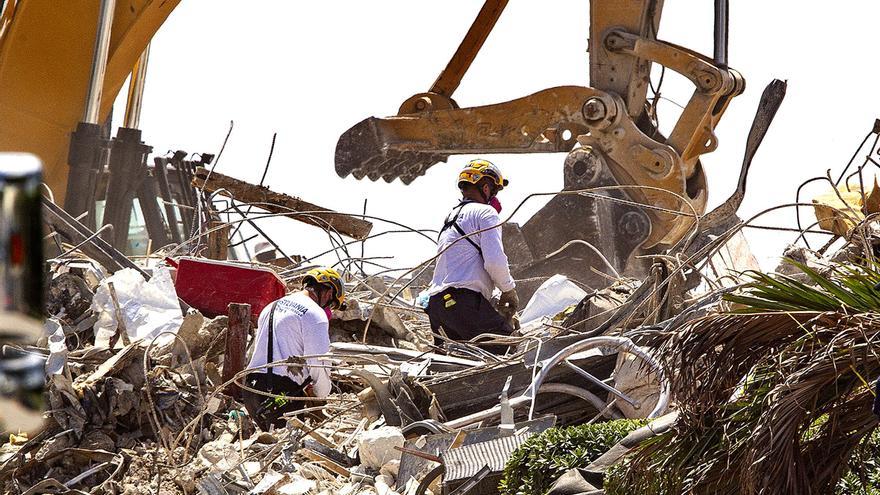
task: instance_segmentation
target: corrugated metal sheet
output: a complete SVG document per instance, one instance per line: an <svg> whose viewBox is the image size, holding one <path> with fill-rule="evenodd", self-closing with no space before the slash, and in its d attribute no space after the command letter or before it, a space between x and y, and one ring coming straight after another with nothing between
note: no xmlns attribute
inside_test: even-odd
<svg viewBox="0 0 880 495"><path fill-rule="evenodd" d="M441 454L446 470L444 477L444 482L467 479L473 476L484 466L488 465L493 473L502 471L512 453L530 437L530 432L519 435L502 437L492 440L449 450Z"/></svg>

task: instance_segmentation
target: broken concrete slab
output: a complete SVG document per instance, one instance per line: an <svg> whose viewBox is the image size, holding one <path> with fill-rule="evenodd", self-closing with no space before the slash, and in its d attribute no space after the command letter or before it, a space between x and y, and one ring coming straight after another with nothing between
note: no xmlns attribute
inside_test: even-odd
<svg viewBox="0 0 880 495"><path fill-rule="evenodd" d="M395 448L403 447L405 440L400 428L388 426L383 426L378 428L362 432L358 438L358 452L361 460L361 464L371 469L378 470L391 461L400 459L402 453Z"/></svg>

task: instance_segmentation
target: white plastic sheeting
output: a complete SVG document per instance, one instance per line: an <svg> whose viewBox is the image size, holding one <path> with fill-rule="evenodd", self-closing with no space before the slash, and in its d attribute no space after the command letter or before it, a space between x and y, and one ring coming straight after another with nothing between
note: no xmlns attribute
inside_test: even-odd
<svg viewBox="0 0 880 495"><path fill-rule="evenodd" d="M153 270L153 275L148 282L137 270L126 268L103 280L95 293L91 307L99 317L95 325L96 346L107 346L115 333L118 325L115 306L110 294L108 283L113 283L125 328L130 340L151 339L164 332L176 333L183 321L181 310L168 268L160 265Z"/></svg>
<svg viewBox="0 0 880 495"><path fill-rule="evenodd" d="M557 274L550 278L541 285L533 295L520 316L520 323L524 326L545 316L554 316L572 305L576 305L587 296L587 292L569 280L565 276Z"/></svg>

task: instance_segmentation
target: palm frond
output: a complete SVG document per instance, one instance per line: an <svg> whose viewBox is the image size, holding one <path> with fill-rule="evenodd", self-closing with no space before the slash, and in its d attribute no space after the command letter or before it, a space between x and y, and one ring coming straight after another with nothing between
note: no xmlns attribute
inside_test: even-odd
<svg viewBox="0 0 880 495"><path fill-rule="evenodd" d="M790 260L804 274L800 277L749 272L750 283L739 293L726 296L725 300L739 305L734 312L711 315L672 331L658 349L661 360L673 378L673 391L679 406L679 420L672 430L642 445L629 462L628 469L615 471L609 482L610 492L621 486L633 493L800 493L809 494L832 493L842 475L849 469L848 461L854 450L878 425L869 405L873 397L869 384L880 374L880 291L873 289L880 280L879 268L870 262L860 266L835 265L821 271Z"/></svg>
<svg viewBox="0 0 880 495"><path fill-rule="evenodd" d="M880 310L880 292L874 289L880 278L877 267L872 264L857 268L850 266L834 265L826 273L822 273L800 262L786 258L786 262L796 266L813 283L811 285L786 275L771 276L762 272L750 271L743 273L752 280L746 287L743 293L726 295L725 299L730 302L742 305L741 312L771 311L828 311L867 312Z"/></svg>

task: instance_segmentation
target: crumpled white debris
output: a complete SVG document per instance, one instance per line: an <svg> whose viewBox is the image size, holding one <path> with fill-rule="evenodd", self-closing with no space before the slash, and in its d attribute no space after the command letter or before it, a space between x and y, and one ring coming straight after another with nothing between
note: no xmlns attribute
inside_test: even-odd
<svg viewBox="0 0 880 495"><path fill-rule="evenodd" d="M63 328L55 318L46 319L45 329L48 339L48 349L50 353L45 365L46 375L57 375L62 373L67 363L68 349L66 343L66 339Z"/></svg>
<svg viewBox="0 0 880 495"><path fill-rule="evenodd" d="M572 305L576 305L587 296L587 292L572 282L565 276L557 274L547 280L537 289L520 316L520 323L524 326L545 316L554 316Z"/></svg>
<svg viewBox="0 0 880 495"><path fill-rule="evenodd" d="M127 334L133 340L150 339L165 332L176 333L183 321L181 311L174 286L167 267L157 265L150 280L146 281L138 271L128 268L119 271L102 281L96 292L92 302L92 309L99 317L94 327L96 339L95 345L107 347L117 328L116 308L110 294L108 283L113 283Z"/></svg>

